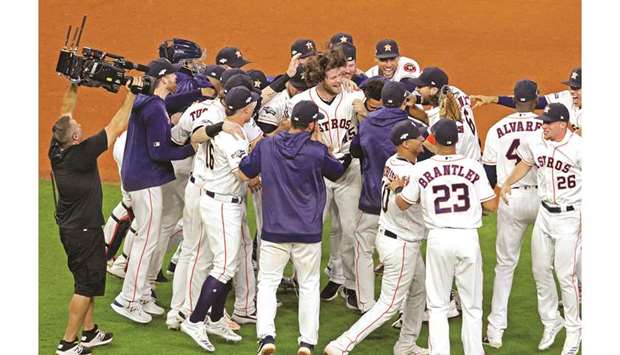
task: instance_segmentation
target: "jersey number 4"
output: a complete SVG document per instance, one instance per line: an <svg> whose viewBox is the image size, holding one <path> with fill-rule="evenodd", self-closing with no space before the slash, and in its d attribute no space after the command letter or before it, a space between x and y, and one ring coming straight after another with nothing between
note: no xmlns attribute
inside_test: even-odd
<svg viewBox="0 0 620 355"><path fill-rule="evenodd" d="M520 139L514 139L511 144L506 154L506 158L510 160L515 160L515 164L517 164L521 161L520 157L516 154L516 151L520 144Z"/></svg>
<svg viewBox="0 0 620 355"><path fill-rule="evenodd" d="M209 140L206 144L206 166L211 170L213 170L214 164L214 160L213 150L214 150L213 146Z"/></svg>
<svg viewBox="0 0 620 355"><path fill-rule="evenodd" d="M469 193L468 186L462 183L458 183L449 186L445 185L439 185L433 186L433 193L440 195L434 199L435 214L442 214L446 213L467 211L470 207ZM450 200L452 193L455 193L458 202L450 206L441 205Z"/></svg>

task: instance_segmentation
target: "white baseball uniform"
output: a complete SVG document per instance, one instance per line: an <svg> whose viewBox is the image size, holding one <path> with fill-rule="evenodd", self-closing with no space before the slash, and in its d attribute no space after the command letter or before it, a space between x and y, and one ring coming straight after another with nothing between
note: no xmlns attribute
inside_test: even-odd
<svg viewBox="0 0 620 355"><path fill-rule="evenodd" d="M449 86L452 93L454 94L461 109L462 121L456 121L458 129L458 141L456 145L456 152L468 158L480 161L481 156L480 141L476 124L469 96L461 90L453 86ZM426 111L428 116L429 124L430 129L440 119L439 114L439 107L435 107Z"/></svg>
<svg viewBox="0 0 620 355"><path fill-rule="evenodd" d="M580 332L581 324L579 309L579 296L577 277L577 262L581 254L581 202L582 138L568 130L565 136L560 142L545 140L542 132L534 134L523 141L517 150L519 157L527 164L535 168L539 195L542 205L539 209L532 236L532 267L537 290L539 314L544 327L551 327L560 319L557 311L558 299L553 273L555 270L561 290L567 334Z"/></svg>
<svg viewBox="0 0 620 355"><path fill-rule="evenodd" d="M343 354L347 354L373 331L385 323L400 309L402 304L406 301L408 306L405 310L406 321L401 329L401 337L415 343L420 332L425 305L425 267L420 251L420 243L425 237L425 227L423 221L421 208L418 204L414 204L407 210L401 211L395 201L395 194L390 191L388 187L390 180L396 177L408 179L412 172L414 165L405 159L395 154L386 161L382 183L382 207L379 218L379 228L376 240L376 247L381 260L384 264L381 292L379 299L361 318L331 344L332 348Z"/></svg>
<svg viewBox="0 0 620 355"><path fill-rule="evenodd" d="M573 100L572 96L569 90L560 91L560 92L544 95L548 103L562 103L569 111L570 116L569 121L574 127L578 128L582 128L582 109L576 105Z"/></svg>
<svg viewBox="0 0 620 355"><path fill-rule="evenodd" d="M354 258L353 242L354 238L354 231L361 215L357 208L361 191L361 176L359 159L353 159L344 175L335 182L325 179L326 189L326 203L323 216L324 221L328 218L332 205L336 207L342 232L338 247L330 250L330 255L340 255L342 262L342 273L345 279L344 286L349 289L355 289ZM292 109L297 102L304 100L311 100L319 107L319 111L324 114L324 118L317 122L319 126L325 144L332 147L332 153L337 159L349 153L350 142L357 131L357 119L353 104L354 99L364 100L363 92L359 91L349 92L343 91L339 94L329 103L324 102L317 94L317 88L313 87L297 95L290 100L288 111L290 116ZM338 274L340 270L334 270L333 263L331 273ZM331 280L336 282L341 280Z"/></svg>
<svg viewBox="0 0 620 355"><path fill-rule="evenodd" d="M484 354L482 347L482 260L477 230L482 224L482 210L481 203L496 197L482 166L478 161L457 154L448 156L437 155L416 164L413 168L410 180L401 193L402 198L411 205L419 201L422 207L425 225L429 229L426 254L427 270L426 279L427 304L429 311L429 347L433 355L445 355L450 354L449 330L447 312L449 308L452 283L455 281L461 300L463 315L461 336L465 355Z"/></svg>
<svg viewBox="0 0 620 355"><path fill-rule="evenodd" d="M390 80L393 81L399 81L403 78L408 77L412 78L416 78L420 75L421 71L419 64L413 59L404 56L400 56L398 62L396 69L393 76ZM374 76L380 75L378 65L375 65L369 69L365 73L365 75L370 78Z"/></svg>
<svg viewBox="0 0 620 355"><path fill-rule="evenodd" d="M288 113L289 102L292 98L289 93L287 89L284 90L275 95L272 99L261 107L259 111L257 121L263 123L269 124L275 126L279 126L281 122L289 117Z"/></svg>
<svg viewBox="0 0 620 355"><path fill-rule="evenodd" d="M496 263L491 312L488 317L489 325L489 333L501 331L507 328L507 308L514 274L519 258L524 235L527 227L535 221L540 203L537 194L535 171L531 171L523 179L513 185L511 193L511 201L508 206L501 200L497 213ZM484 151L482 158L483 164L496 166L497 178L497 185L501 187L516 165L521 160L517 154L517 149L522 141L541 129L542 123L534 112L517 112L504 117L492 126L487 133Z"/></svg>

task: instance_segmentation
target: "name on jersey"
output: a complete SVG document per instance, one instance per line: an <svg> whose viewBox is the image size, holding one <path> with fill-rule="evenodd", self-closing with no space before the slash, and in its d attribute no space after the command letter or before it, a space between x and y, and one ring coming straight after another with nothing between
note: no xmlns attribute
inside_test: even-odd
<svg viewBox="0 0 620 355"><path fill-rule="evenodd" d="M386 165L384 168L383 177L384 177L389 181L391 181L398 177L398 176L390 167ZM408 176L403 177L406 186L409 182L409 176Z"/></svg>
<svg viewBox="0 0 620 355"><path fill-rule="evenodd" d="M525 122L518 121L514 122L510 122L500 127L496 130L498 138L500 138L505 135L510 133L519 132L532 132L538 130L542 126L542 122L537 122L527 121Z"/></svg>
<svg viewBox="0 0 620 355"><path fill-rule="evenodd" d="M418 178L418 183L425 189L431 181L442 176L459 176L464 178L468 180L473 184L480 179L480 175L474 171L470 169L457 164L450 164L439 167L434 167L432 171L428 171L422 174L422 177Z"/></svg>
<svg viewBox="0 0 620 355"><path fill-rule="evenodd" d="M537 159L537 166L540 168L545 167L554 169L561 172L566 173L572 168L572 165L565 163L560 160L553 157L539 156Z"/></svg>
<svg viewBox="0 0 620 355"><path fill-rule="evenodd" d="M202 108L195 110L190 113L190 117L194 120L198 119L202 114L208 110L208 108Z"/></svg>

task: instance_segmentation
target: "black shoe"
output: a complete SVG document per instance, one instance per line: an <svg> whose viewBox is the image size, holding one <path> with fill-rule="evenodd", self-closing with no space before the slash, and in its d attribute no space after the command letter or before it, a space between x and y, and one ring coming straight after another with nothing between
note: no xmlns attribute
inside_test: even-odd
<svg viewBox="0 0 620 355"><path fill-rule="evenodd" d="M353 290L347 290L346 295L347 293L346 306L348 308L354 310L359 310L357 301L356 292Z"/></svg>
<svg viewBox="0 0 620 355"><path fill-rule="evenodd" d="M257 355L270 355L274 353L276 349L275 344L275 339L271 336L267 336L263 338L259 341L259 343L257 353Z"/></svg>
<svg viewBox="0 0 620 355"><path fill-rule="evenodd" d="M82 331L81 344L84 346L91 348L98 346L105 345L111 343L113 339L113 333L107 333L99 329L95 323L95 328L89 331Z"/></svg>
<svg viewBox="0 0 620 355"><path fill-rule="evenodd" d="M77 342L77 338L74 342L67 342L61 339L57 347L56 354L59 355L77 355L92 354L92 352L89 348L82 345Z"/></svg>
<svg viewBox="0 0 620 355"><path fill-rule="evenodd" d="M164 276L164 275L161 270L160 270L157 276L156 281L156 282L163 283L170 281Z"/></svg>
<svg viewBox="0 0 620 355"><path fill-rule="evenodd" d="M299 347L297 353L297 355L312 355L314 352L314 348L315 346L304 342L300 342Z"/></svg>
<svg viewBox="0 0 620 355"><path fill-rule="evenodd" d="M336 283L330 280L321 292L320 296L321 300L326 301L331 301L335 299L338 295L338 291L343 287L343 285Z"/></svg>
<svg viewBox="0 0 620 355"><path fill-rule="evenodd" d="M176 263L175 263L171 261L168 266L167 270L166 271L167 275L172 276L174 274L176 267Z"/></svg>

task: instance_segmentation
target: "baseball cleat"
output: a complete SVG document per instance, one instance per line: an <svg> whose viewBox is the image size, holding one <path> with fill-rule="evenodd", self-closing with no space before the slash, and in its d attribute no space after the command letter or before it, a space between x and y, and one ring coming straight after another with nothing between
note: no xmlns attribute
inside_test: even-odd
<svg viewBox="0 0 620 355"><path fill-rule="evenodd" d="M330 342L324 349L323 354L326 355L340 355L344 354L344 353L336 348L334 344L333 346L333 342Z"/></svg>
<svg viewBox="0 0 620 355"><path fill-rule="evenodd" d="M56 354L59 355L79 355L92 354L92 352L89 348L82 345L77 342L77 341L70 343L65 342L61 340L57 347Z"/></svg>
<svg viewBox="0 0 620 355"><path fill-rule="evenodd" d="M503 344L501 339L493 338L492 338L488 336L484 336L482 340L482 344L485 345L489 346L496 349L500 349L501 348Z"/></svg>
<svg viewBox="0 0 620 355"><path fill-rule="evenodd" d="M140 302L143 308L144 312L145 312L152 315L158 315L156 316L162 315L165 313L165 309L156 304L154 300L151 298L147 300L140 300Z"/></svg>
<svg viewBox="0 0 620 355"><path fill-rule="evenodd" d="M426 355L430 354L429 350L421 347L414 343L408 344L399 340L396 343L393 348L394 355Z"/></svg>
<svg viewBox="0 0 620 355"><path fill-rule="evenodd" d="M348 290L347 294L347 298L345 303L347 308L354 310L359 310L358 305L356 294L357 293L353 290Z"/></svg>
<svg viewBox="0 0 620 355"><path fill-rule="evenodd" d="M550 348L553 344L557 335L561 330L564 326L563 319L560 318L555 325L549 328L545 327L542 338L537 348L542 351Z"/></svg>
<svg viewBox="0 0 620 355"><path fill-rule="evenodd" d="M297 280L293 277L283 277L278 287L278 291L291 291L291 290L295 291L298 287Z"/></svg>
<svg viewBox="0 0 620 355"><path fill-rule="evenodd" d="M453 299L450 303L449 308L447 315L448 318L454 318L459 316L460 314L458 307L458 303L454 300Z"/></svg>
<svg viewBox="0 0 620 355"><path fill-rule="evenodd" d="M112 264L107 267L107 272L119 278L124 279L125 275L126 272L125 272L127 264L127 259L122 255L117 258L116 258Z"/></svg>
<svg viewBox="0 0 620 355"><path fill-rule="evenodd" d="M270 355L275 353L276 348L275 343L275 339L271 336L267 336L263 338L258 342L258 344L257 355Z"/></svg>
<svg viewBox="0 0 620 355"><path fill-rule="evenodd" d="M185 320L185 316L180 312L173 309L172 309L167 313L166 322L167 328L170 330L179 330L180 328L181 323Z"/></svg>
<svg viewBox="0 0 620 355"><path fill-rule="evenodd" d="M228 321L226 317L222 317L217 321L212 321L209 316L204 324L207 333L217 335L221 337L227 341L234 342L238 342L242 340L242 337L234 332L233 330L228 327Z"/></svg>
<svg viewBox="0 0 620 355"><path fill-rule="evenodd" d="M567 332L566 337L561 354L562 355L576 355L579 351L581 340L581 335L580 330L576 332Z"/></svg>
<svg viewBox="0 0 620 355"><path fill-rule="evenodd" d="M80 340L81 345L86 347L91 348L108 344L112 342L113 338L113 333L107 333L99 329L95 323L95 328L90 331L83 331L82 336Z"/></svg>
<svg viewBox="0 0 620 355"><path fill-rule="evenodd" d="M226 310L225 308L224 310L224 318L226 318L228 328L234 331L237 331L241 329L241 328L240 324L233 320Z"/></svg>
<svg viewBox="0 0 620 355"><path fill-rule="evenodd" d="M192 323L188 318L182 322L180 328L182 332L188 335L203 349L209 352L214 352L215 348L210 341L207 334L204 322Z"/></svg>
<svg viewBox="0 0 620 355"><path fill-rule="evenodd" d="M175 272L176 267L176 263L175 263L171 261L168 266L166 271L166 275L171 276L173 276Z"/></svg>
<svg viewBox="0 0 620 355"><path fill-rule="evenodd" d="M338 295L338 293L343 287L343 285L336 283L332 281L329 281L326 286L325 286L321 292L320 296L321 300L326 301L331 301L335 299Z"/></svg>
<svg viewBox="0 0 620 355"><path fill-rule="evenodd" d="M316 346L303 342L300 342L299 347L297 353L297 355L312 355L314 351L314 347Z"/></svg>
<svg viewBox="0 0 620 355"><path fill-rule="evenodd" d="M112 309L117 313L137 323L146 324L152 322L152 316L144 311L141 304L138 302L130 302L128 306L123 306L115 300L111 305Z"/></svg>
<svg viewBox="0 0 620 355"><path fill-rule="evenodd" d="M255 324L257 320L256 317L256 312L252 313L254 314L246 315L240 315L234 312L231 318L231 319L241 325L246 324L254 323Z"/></svg>
<svg viewBox="0 0 620 355"><path fill-rule="evenodd" d="M161 270L160 270L157 276L155 281L159 283L164 283L169 281L164 275Z"/></svg>
<svg viewBox="0 0 620 355"><path fill-rule="evenodd" d="M402 321L403 313L404 312L399 312L399 315L396 321L393 322L391 326L396 329L401 329L403 320Z"/></svg>

